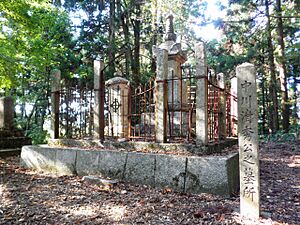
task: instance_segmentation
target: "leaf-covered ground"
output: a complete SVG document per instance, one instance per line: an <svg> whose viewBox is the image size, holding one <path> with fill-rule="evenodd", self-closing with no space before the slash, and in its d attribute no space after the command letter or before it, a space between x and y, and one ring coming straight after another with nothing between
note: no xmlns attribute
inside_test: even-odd
<svg viewBox="0 0 300 225"><path fill-rule="evenodd" d="M264 216L258 221L241 218L237 212L239 201L239 197L225 198L208 194L195 195L176 193L169 189L161 190L148 187L121 183L109 188L96 186L83 182L81 177L71 176L59 176L28 170L18 167L19 157L0 159L0 224L287 224L300 224L300 140L288 143L269 143L261 146L261 208Z"/></svg>

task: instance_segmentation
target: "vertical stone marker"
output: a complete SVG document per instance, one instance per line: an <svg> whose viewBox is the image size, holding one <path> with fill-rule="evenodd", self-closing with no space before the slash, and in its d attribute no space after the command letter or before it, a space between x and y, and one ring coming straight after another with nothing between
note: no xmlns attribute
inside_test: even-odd
<svg viewBox="0 0 300 225"><path fill-rule="evenodd" d="M102 141L104 141L104 75L102 70L103 70L104 65L102 61L98 60L94 60L94 93L95 97L94 114L94 137L101 140Z"/></svg>
<svg viewBox="0 0 300 225"><path fill-rule="evenodd" d="M245 63L237 67L236 72L237 76L238 114L238 131L239 153L240 179L240 212L242 216L258 218L260 214L260 188L259 165L258 131L257 95L256 82L256 73L254 65L247 63Z"/></svg>
<svg viewBox="0 0 300 225"><path fill-rule="evenodd" d="M163 49L158 49L157 52L157 65L156 76L155 97L155 124L156 142L161 143L162 143L166 142L167 136L166 120L167 118L167 98L168 94L167 90L166 81L168 74L168 54L167 50Z"/></svg>
<svg viewBox="0 0 300 225"><path fill-rule="evenodd" d="M196 112L196 144L199 145L207 145L208 143L208 122L207 103L208 99L207 80L207 67L205 47L204 43L200 42L200 43L196 44L195 48L196 68L197 85Z"/></svg>
<svg viewBox="0 0 300 225"><path fill-rule="evenodd" d="M51 72L51 81L52 79L51 88L51 133L51 138L59 138L59 107L60 93L61 87L60 83L61 79L61 74L60 70L54 70L52 71Z"/></svg>
<svg viewBox="0 0 300 225"><path fill-rule="evenodd" d="M226 138L226 102L225 83L225 77L223 73L219 73L217 76L218 81L220 89L220 100L219 104L220 110L218 119L219 127L219 139L221 140L225 140Z"/></svg>

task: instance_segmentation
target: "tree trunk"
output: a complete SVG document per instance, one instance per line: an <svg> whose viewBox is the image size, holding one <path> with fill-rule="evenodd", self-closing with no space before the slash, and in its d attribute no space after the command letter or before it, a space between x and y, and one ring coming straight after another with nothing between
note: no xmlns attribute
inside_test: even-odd
<svg viewBox="0 0 300 225"><path fill-rule="evenodd" d="M269 123L270 121L270 129L272 133L274 133L279 130L278 111L277 88L277 84L275 67L274 58L274 53L272 41L270 16L269 11L269 1L265 0L265 11L267 19L267 25L266 29L267 33L267 42L268 61L271 79L270 80L269 92L271 101L269 109L269 114L270 118Z"/></svg>
<svg viewBox="0 0 300 225"><path fill-rule="evenodd" d="M127 78L129 78L130 72L130 64L133 57L132 55L130 43L130 36L128 24L128 15L125 11L121 16L121 23L123 31L125 43L125 73Z"/></svg>
<svg viewBox="0 0 300 225"><path fill-rule="evenodd" d="M109 27L109 50L108 54L109 62L109 73L112 75L114 75L115 69L115 64L114 60L115 56L115 0L110 0L110 10Z"/></svg>
<svg viewBox="0 0 300 225"><path fill-rule="evenodd" d="M132 69L133 75L133 80L135 85L138 85L140 82L140 42L140 12L141 14L140 5L138 2L136 5L136 18L133 23L134 33L134 60L133 65L134 65Z"/></svg>
<svg viewBox="0 0 300 225"><path fill-rule="evenodd" d="M153 33L153 38L152 45L155 46L157 45L157 38L159 30L159 24L157 16L158 18L158 7L157 0L154 0L153 2L155 10L152 16L152 24L151 28ZM156 70L156 61L153 54L152 49L153 48L150 48L151 66L151 70L153 73L154 74Z"/></svg>
<svg viewBox="0 0 300 225"><path fill-rule="evenodd" d="M276 0L277 25L277 40L279 45L278 58L277 60L279 72L280 81L281 99L282 115L283 119L282 122L283 130L287 133L289 129L289 112L288 99L287 78L287 73L285 57L285 47L283 29L282 11L281 4L281 0Z"/></svg>

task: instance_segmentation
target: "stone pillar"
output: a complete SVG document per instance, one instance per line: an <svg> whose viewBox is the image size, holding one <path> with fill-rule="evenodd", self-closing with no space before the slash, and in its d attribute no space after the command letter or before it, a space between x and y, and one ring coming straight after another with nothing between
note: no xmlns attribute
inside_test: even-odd
<svg viewBox="0 0 300 225"><path fill-rule="evenodd" d="M104 142L104 100L105 90L103 69L104 65L102 61L96 60L94 60L94 94L95 98L94 113L94 138L99 139Z"/></svg>
<svg viewBox="0 0 300 225"><path fill-rule="evenodd" d="M166 142L167 136L167 98L168 98L166 81L168 74L168 54L167 50L163 49L158 49L157 52L157 68L156 75L155 98L155 126L156 142L161 143L162 143Z"/></svg>
<svg viewBox="0 0 300 225"><path fill-rule="evenodd" d="M237 101L235 101L235 97L237 97L237 78L235 77L234 76L231 80L231 101L230 99L231 105L230 111L231 117L231 124L232 136L236 136L238 135L237 126L238 115L237 108Z"/></svg>
<svg viewBox="0 0 300 225"><path fill-rule="evenodd" d="M240 211L241 215L249 217L259 218L260 212L260 188L259 165L258 131L258 113L256 81L256 73L254 65L247 63L245 63L237 67L236 72L237 76L238 104L238 129L239 157L240 179Z"/></svg>
<svg viewBox="0 0 300 225"><path fill-rule="evenodd" d="M220 100L219 104L220 108L218 120L219 128L219 139L222 140L226 139L226 104L225 85L225 78L223 73L220 73L216 76L218 76L218 80L220 91Z"/></svg>
<svg viewBox="0 0 300 225"><path fill-rule="evenodd" d="M9 96L10 97L1 97L0 100L0 129L14 130L14 102L13 98Z"/></svg>
<svg viewBox="0 0 300 225"><path fill-rule="evenodd" d="M60 82L61 78L61 74L60 70L55 70L51 71L51 116L51 135L50 133L51 138L55 138L53 139L59 138L59 109L60 93L61 87Z"/></svg>
<svg viewBox="0 0 300 225"><path fill-rule="evenodd" d="M207 85L207 66L205 48L204 43L200 42L200 43L196 44L195 48L196 68L197 85L196 102L196 144L199 145L207 145L208 143L208 118L207 103L208 99L207 92L208 94Z"/></svg>
<svg viewBox="0 0 300 225"><path fill-rule="evenodd" d="M107 133L111 136L122 138L129 138L128 128L129 104L128 105L129 97L129 93L130 83L127 79L120 77L114 77L106 82L105 84L108 89L109 95L109 109L110 113L109 124L107 128Z"/></svg>

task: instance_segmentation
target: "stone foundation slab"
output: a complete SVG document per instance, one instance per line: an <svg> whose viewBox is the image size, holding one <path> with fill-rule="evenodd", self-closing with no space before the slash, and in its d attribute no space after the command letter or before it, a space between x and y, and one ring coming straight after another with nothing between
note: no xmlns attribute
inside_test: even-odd
<svg viewBox="0 0 300 225"><path fill-rule="evenodd" d="M154 187L165 188L170 188L173 190L181 192L198 193L206 192L225 196L229 196L237 191L239 183L238 153L231 154L220 156L193 156L175 155L155 154L131 152L121 151L121 152L106 150L91 150L68 148L60 148L41 146L23 146L21 154L21 165L34 169L66 174L91 175L102 175L108 177L121 179L126 182L150 185Z"/></svg>

